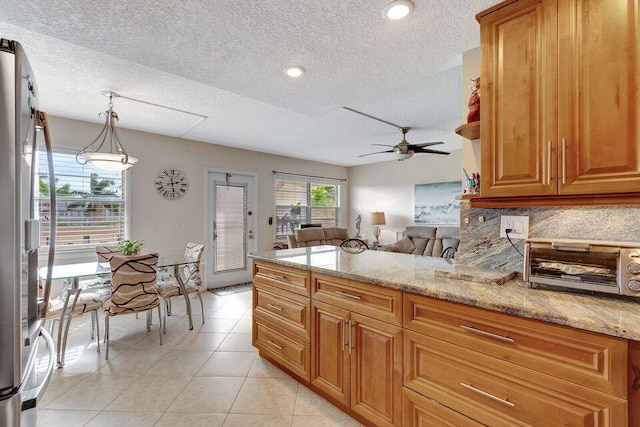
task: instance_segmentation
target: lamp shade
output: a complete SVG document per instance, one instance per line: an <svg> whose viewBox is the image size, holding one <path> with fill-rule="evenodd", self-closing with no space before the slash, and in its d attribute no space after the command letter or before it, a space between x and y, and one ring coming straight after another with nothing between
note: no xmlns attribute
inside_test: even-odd
<svg viewBox="0 0 640 427"><path fill-rule="evenodd" d="M371 212L369 215L369 221L371 225L384 225L386 224L384 212Z"/></svg>

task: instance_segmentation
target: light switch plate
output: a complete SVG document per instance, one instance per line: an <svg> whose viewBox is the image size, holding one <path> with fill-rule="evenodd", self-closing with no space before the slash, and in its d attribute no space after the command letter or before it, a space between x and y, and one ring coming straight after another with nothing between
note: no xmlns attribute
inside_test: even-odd
<svg viewBox="0 0 640 427"><path fill-rule="evenodd" d="M500 236L506 238L507 236L505 230L509 229L513 230L509 232L509 238L524 239L528 238L529 234L529 216L507 216L503 215L501 218L500 232Z"/></svg>

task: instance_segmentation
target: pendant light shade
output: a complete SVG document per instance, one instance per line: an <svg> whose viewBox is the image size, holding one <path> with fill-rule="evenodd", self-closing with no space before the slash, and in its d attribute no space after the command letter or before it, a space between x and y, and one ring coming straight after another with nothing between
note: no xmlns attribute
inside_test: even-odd
<svg viewBox="0 0 640 427"><path fill-rule="evenodd" d="M108 110L99 114L105 116L105 124L99 135L88 145L76 154L76 161L81 164L85 164L89 162L97 168L108 171L122 171L128 169L136 163L138 159L128 155L120 141L116 131L115 124L119 119L117 114L113 109L113 105L112 98L119 95L110 91L106 91L102 93L109 98Z"/></svg>

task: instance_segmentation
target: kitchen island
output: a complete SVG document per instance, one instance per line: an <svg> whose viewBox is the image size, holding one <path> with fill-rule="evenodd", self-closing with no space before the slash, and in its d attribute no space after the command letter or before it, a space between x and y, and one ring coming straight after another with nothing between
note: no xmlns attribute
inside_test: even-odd
<svg viewBox="0 0 640 427"><path fill-rule="evenodd" d="M253 340L260 353L363 422L372 425L445 425L455 419L454 425L637 425L637 393L632 389L637 376L640 330L637 301L547 290L531 289L505 272L473 268L444 259L374 251L348 253L333 245L254 254L254 315Z"/></svg>

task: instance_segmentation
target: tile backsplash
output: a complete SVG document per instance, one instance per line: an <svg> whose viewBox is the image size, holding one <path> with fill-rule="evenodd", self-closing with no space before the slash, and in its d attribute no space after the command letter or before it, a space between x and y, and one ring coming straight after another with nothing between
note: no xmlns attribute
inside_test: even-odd
<svg viewBox="0 0 640 427"><path fill-rule="evenodd" d="M529 236L535 238L581 239L588 240L640 241L640 207L633 206L579 207L492 209L471 208L470 202L464 200L461 204L460 250L456 257L462 263L484 267L502 268L507 270L523 272L523 259L511 245L507 239L499 237L501 215L529 216ZM512 239L517 248L522 252L524 251L524 240ZM479 217L485 217L484 223L479 221ZM470 219L468 223L464 223L466 218Z"/></svg>

